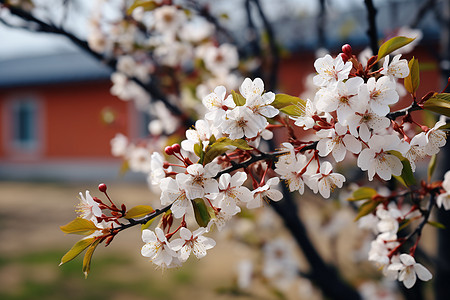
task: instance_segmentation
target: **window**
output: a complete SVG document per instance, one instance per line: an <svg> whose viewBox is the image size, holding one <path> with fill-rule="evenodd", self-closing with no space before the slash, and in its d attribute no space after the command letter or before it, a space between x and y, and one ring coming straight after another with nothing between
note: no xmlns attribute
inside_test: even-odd
<svg viewBox="0 0 450 300"><path fill-rule="evenodd" d="M12 141L15 147L26 150L27 149L32 149L36 147L37 139L37 109L35 101L25 100L19 100L13 104L12 115Z"/></svg>
<svg viewBox="0 0 450 300"><path fill-rule="evenodd" d="M29 159L38 157L41 154L43 145L43 116L42 101L31 94L10 97L4 103L3 108L2 129L4 138L3 141L5 150L9 157L16 159Z"/></svg>

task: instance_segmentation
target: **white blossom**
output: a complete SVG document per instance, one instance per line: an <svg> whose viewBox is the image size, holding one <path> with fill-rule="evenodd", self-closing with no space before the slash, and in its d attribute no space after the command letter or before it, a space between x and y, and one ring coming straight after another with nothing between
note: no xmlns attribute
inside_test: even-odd
<svg viewBox="0 0 450 300"><path fill-rule="evenodd" d="M80 197L80 202L76 207L76 212L79 213L79 216L84 219L94 221L96 222L96 217L100 217L102 216L102 212L100 208L98 203L94 201L89 191L86 191L86 196L85 198L81 192L79 193Z"/></svg>
<svg viewBox="0 0 450 300"><path fill-rule="evenodd" d="M279 184L279 179L278 177L274 177L267 180L266 184L257 188L252 191L253 195L253 199L252 199L248 202L247 203L247 208L251 209L252 208L256 208L262 206L263 202L265 198L266 197L273 201L278 201L282 199L284 195L278 190L274 188Z"/></svg>
<svg viewBox="0 0 450 300"><path fill-rule="evenodd" d="M344 63L341 56L337 56L334 60L330 55L326 54L323 58L319 58L315 61L314 66L318 74L313 79L314 84L318 86L327 86L347 79L350 72L352 68L352 63L348 62Z"/></svg>
<svg viewBox="0 0 450 300"><path fill-rule="evenodd" d="M213 239L202 236L206 232L206 228L202 227L199 228L193 232L183 226L180 230L180 238L174 240L170 242L170 246L174 251L178 251L180 260L184 262L188 259L191 253L192 253L199 259L203 257L207 254L206 251L214 247L216 243Z"/></svg>
<svg viewBox="0 0 450 300"><path fill-rule="evenodd" d="M401 54L399 54L395 56L394 57L390 63L389 62L389 55L386 56L384 62L383 67L383 71L382 69L381 74L389 76L396 78L404 78L408 76L409 74L409 68L408 63L406 59L401 59L400 61Z"/></svg>
<svg viewBox="0 0 450 300"><path fill-rule="evenodd" d="M167 268L171 266L173 259L178 256L175 251L171 249L171 248L164 233L161 228L157 227L154 232L150 230L146 229L142 231L142 239L145 244L141 250L141 254L145 257L149 257L152 262L159 266L163 268Z"/></svg>
<svg viewBox="0 0 450 300"><path fill-rule="evenodd" d="M317 145L317 149L320 156L324 157L331 153L336 161L337 162L344 160L347 150L355 154L357 154L361 151L362 147L361 142L356 139L353 135L347 133L347 126L344 126L337 122L334 129L322 130L318 131L316 135L320 138Z"/></svg>
<svg viewBox="0 0 450 300"><path fill-rule="evenodd" d="M395 263L390 265L387 269L394 271L399 271L398 280L403 282L404 286L409 289L409 288L413 287L416 281L416 277L423 281L427 281L431 279L432 275L422 264L416 263L415 259L411 255L405 254L400 254L400 263Z"/></svg>
<svg viewBox="0 0 450 300"><path fill-rule="evenodd" d="M320 173L315 174L310 177L310 185L315 193L319 192L324 198L329 198L332 190L337 187L341 188L346 180L342 174L336 173L332 173L332 164L326 161L321 164L320 169Z"/></svg>

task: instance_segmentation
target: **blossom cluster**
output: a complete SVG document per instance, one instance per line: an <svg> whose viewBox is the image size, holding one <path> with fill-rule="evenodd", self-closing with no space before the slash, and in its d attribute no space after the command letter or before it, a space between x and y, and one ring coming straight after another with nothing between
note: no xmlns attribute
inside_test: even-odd
<svg viewBox="0 0 450 300"><path fill-rule="evenodd" d="M102 15L102 6L114 6L108 8L120 11L120 7L126 7L126 1L118 1L123 3L109 3L99 0L96 4L99 8L94 10L90 24L91 31L88 40L90 48L99 53L103 53L107 59L116 61L116 71L110 76L113 83L110 93L126 101L134 101L139 110L149 113L153 120L149 128L151 133L155 135L173 133L179 125L179 120L172 117L170 113L165 106L151 101L152 95L145 90L144 86L152 83L154 77L163 78L165 91L169 97L169 101L176 101L179 96L174 91L188 91L193 82L196 88L194 97L202 99L211 89L220 84L230 89L236 88L241 79L234 71L239 65L239 58L236 46L228 43L219 43L215 35L216 26L193 9L178 6L166 1L149 1L153 8L149 9L142 6L130 7L126 15L118 21L112 23L107 15ZM179 103L186 109L198 109L194 102L183 101ZM182 79L190 73L190 84L185 84Z"/></svg>
<svg viewBox="0 0 450 300"><path fill-rule="evenodd" d="M147 174L149 184L160 192L160 204L163 209L154 216L162 216L157 226L144 226L142 233L143 246L140 253L161 268L178 267L193 254L198 258L204 257L207 251L215 246L215 241L204 235L216 228L221 232L227 222L244 209L253 209L284 198L278 183L283 180L289 190L303 195L307 188L325 198L331 197L334 190L342 188L347 180L344 175L333 170L344 162L353 163L363 172L367 171L368 181L381 180L387 181L394 177L406 185L410 185L408 175L416 170L416 162L437 153L446 144L446 134L441 128L446 122L442 119L431 128L417 122L408 112L397 116L393 108L400 100L397 80L406 78L411 71L407 60L398 55L391 58L385 54L383 66L376 70L377 57L372 57L365 68L352 53L351 47L346 45L339 56L326 55L315 61L316 74L313 81L317 88L314 98L306 100L265 90L264 82L261 78L243 80L238 92L221 85L216 86L202 98L204 118L197 120L194 126L185 131L185 138L178 144L166 147L163 153L154 152L158 145L135 145L119 134L112 142L112 154L126 158L130 169ZM422 228L427 222L433 204L448 208L449 178L447 174L444 183L422 183L421 188L401 192L394 190L387 196L382 196L375 189L367 188L355 200L367 199L359 216L361 224L371 228L376 236L369 248L368 259L380 266L387 277L402 281L407 288L413 286L417 277L422 280L431 280L431 273L423 266L415 261L414 255ZM102 208L111 210L112 217L99 216L94 204L90 201L91 213L83 213L80 217L91 220L96 227L100 221L109 221L109 231L101 231L101 238L112 238L123 229L136 224L146 224L156 211L144 207L129 211L100 203ZM412 221L420 222L409 237L401 237L397 233ZM165 29L169 39L180 39L178 30L171 30L168 24ZM263 140L270 140L277 145L277 150L267 152ZM404 245L417 235L415 245L406 253ZM280 137L273 132L284 129L288 132ZM414 96L413 108L422 108ZM128 225L118 221L122 217L131 221ZM420 207L428 200L429 210ZM408 196L413 206L405 205ZM150 12L157 14L157 9Z"/></svg>

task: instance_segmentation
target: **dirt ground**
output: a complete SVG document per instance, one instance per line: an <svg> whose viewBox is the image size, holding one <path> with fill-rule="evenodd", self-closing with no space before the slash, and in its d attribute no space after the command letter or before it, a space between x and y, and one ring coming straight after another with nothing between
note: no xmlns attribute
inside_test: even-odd
<svg viewBox="0 0 450 300"><path fill-rule="evenodd" d="M58 228L76 217L74 208L78 201L77 196L80 191L90 190L92 195L101 196L96 185L46 183L0 182L0 299L111 299L115 300L166 299L176 299L181 296L187 299L236 299L232 288L235 276L236 260L239 250L226 242L217 246L202 260L192 259L179 270L158 270L139 253L143 244L139 228L133 228L117 237L106 249L101 245L95 252L90 275L86 281L81 271L82 259L78 258L60 267L58 265L62 256L80 237L73 235L65 236ZM145 184L115 183L108 188L108 192L115 203L124 203L129 207L140 204L149 204L152 196ZM257 292L252 296L239 295L238 299L276 299L272 296L266 297Z"/></svg>

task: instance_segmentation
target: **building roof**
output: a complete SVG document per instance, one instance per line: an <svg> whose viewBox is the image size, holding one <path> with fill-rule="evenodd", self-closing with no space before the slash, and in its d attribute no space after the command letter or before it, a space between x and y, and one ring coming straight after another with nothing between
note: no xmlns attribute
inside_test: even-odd
<svg viewBox="0 0 450 300"><path fill-rule="evenodd" d="M48 54L36 56L30 56L5 60L0 60L0 87L8 87L28 85L34 85L69 82L96 80L109 78L111 73L111 69L86 53L78 51L71 51L55 54Z"/></svg>

